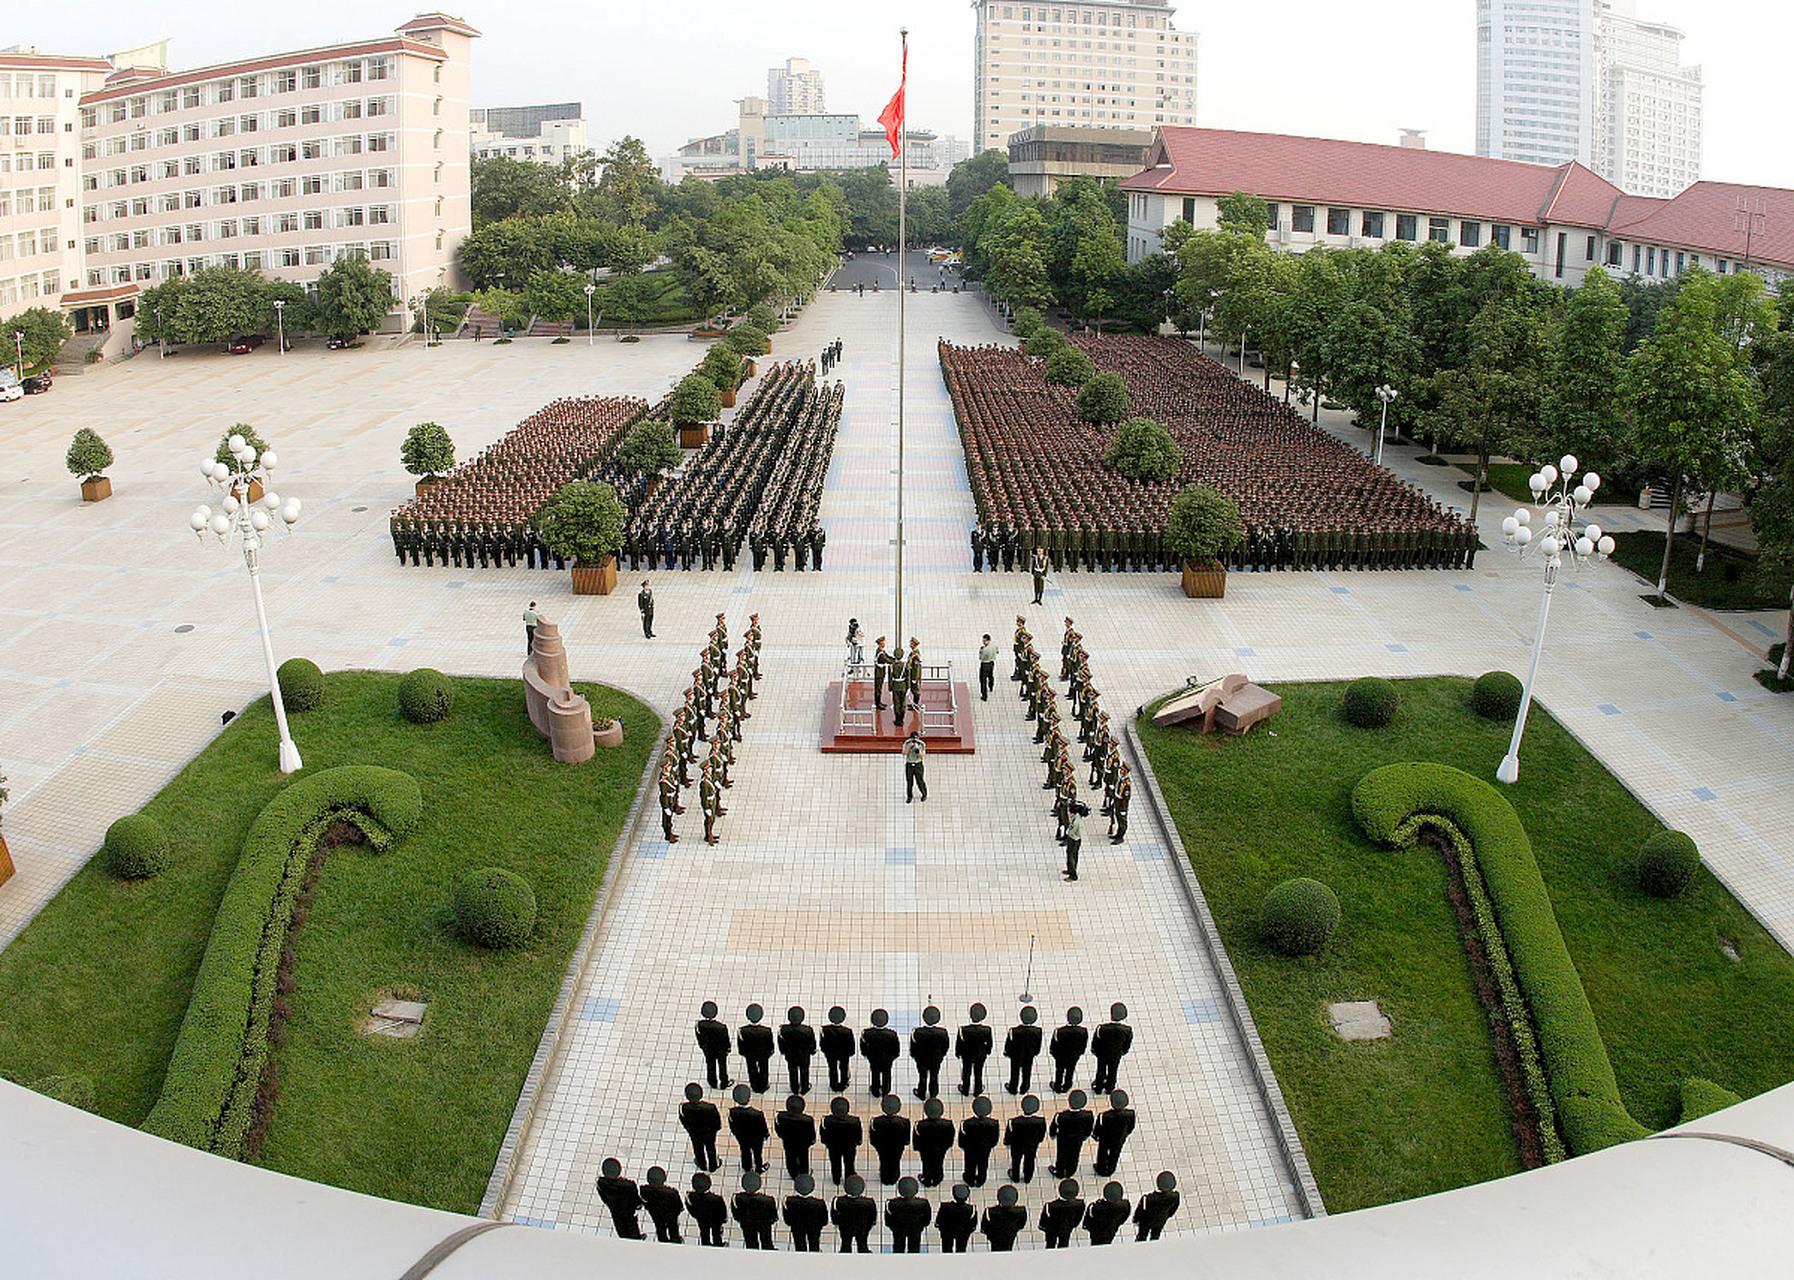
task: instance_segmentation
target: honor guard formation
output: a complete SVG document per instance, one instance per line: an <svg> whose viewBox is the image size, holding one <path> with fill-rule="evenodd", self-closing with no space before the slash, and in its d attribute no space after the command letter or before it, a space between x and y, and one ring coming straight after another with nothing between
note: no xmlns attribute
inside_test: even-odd
<svg viewBox="0 0 1794 1280"><path fill-rule="evenodd" d="M1183 450L1179 477L1162 482L1128 480L1102 463L1113 429L1082 422L1071 390L1045 382L1044 361L1007 346L960 347L939 343L940 366L954 405L979 518L970 540L974 570L1028 568L1032 548L1044 545L1053 570L1168 570L1177 568L1161 544L1170 502L1183 487L1198 481L1212 486L1237 503L1248 535L1228 566L1243 569L1470 568L1477 535L1467 522L1272 398L1180 341L1139 336L1071 336L1099 370L1120 374L1136 414L1157 420Z"/></svg>
<svg viewBox="0 0 1794 1280"><path fill-rule="evenodd" d="M734 745L742 740L742 723L751 718L747 703L757 697L755 686L759 678L762 633L757 613L752 616L732 671L727 662L727 629L724 615L719 613L683 702L673 715L657 780L664 837L670 845L680 839L674 829L674 816L685 811L680 792L691 785L691 766L698 761L697 741L709 741L709 752L699 770L698 789L706 843L717 844L716 823L727 811L722 802L724 793L733 785L728 772L734 761ZM651 629L651 602L645 615L644 631Z"/></svg>
<svg viewBox="0 0 1794 1280"><path fill-rule="evenodd" d="M638 1185L615 1159L605 1159L595 1188L620 1238L644 1239L640 1213L645 1209L660 1243L682 1243L681 1217L689 1213L702 1246L727 1247L731 1219L747 1249L773 1249L784 1234L795 1251L819 1252L826 1227L838 1252L868 1252L880 1222L892 1252L920 1252L931 1225L941 1252L965 1252L977 1232L994 1252L1011 1250L1032 1217L1048 1248L1067 1247L1080 1229L1092 1245L1111 1244L1131 1220L1137 1240L1157 1239L1181 1203L1174 1174L1162 1171L1136 1205L1118 1180L1092 1186L1087 1200L1077 1179L1090 1143L1090 1169L1097 1179L1112 1179L1139 1119L1115 1079L1134 1037L1124 1004L1111 1005L1109 1020L1090 1031L1076 1006L1047 1042L1035 1008L1027 1005L1003 1039L1008 1095L1022 1095L1002 1120L984 1086L984 1070L997 1045L984 1004L970 1005L967 1022L950 1035L933 1005L910 1034L907 1055L914 1065L920 1114L912 1119L892 1085L892 1070L905 1047L886 1010L875 1010L858 1038L837 1005L818 1034L801 1006L792 1006L775 1032L760 1004L749 1005L733 1037L714 1002L706 1001L694 1029L709 1089L723 1091L727 1114L696 1080L686 1085L677 1118L690 1139L695 1170L683 1198L662 1166L651 1167ZM1065 1105L1049 1119L1031 1088L1032 1070L1044 1046L1053 1063L1052 1092L1066 1094ZM740 1156L739 1190L725 1196L713 1179L723 1164L716 1145L725 1126ZM950 1052L959 1063L958 1095L971 1101L957 1121L948 1117L939 1089L939 1073ZM864 1059L876 1112L867 1123L850 1100L854 1059ZM809 1106L812 1060L821 1051L832 1098L816 1117ZM774 1052L783 1060L784 1100L770 1120L755 1098L771 1091ZM1051 1157L1035 1217L1021 1201L1035 1179L1037 1154L1049 1142ZM990 1159L1000 1145L1007 1153L1006 1182L975 1206L972 1191L990 1184ZM831 1200L815 1193L823 1168L812 1160L818 1143L827 1155ZM1089 1091L1075 1087L1075 1077L1086 1052L1096 1064ZM893 1193L881 1204L865 1191L873 1176ZM790 1183L782 1200L766 1188L769 1173ZM766 1147L776 1140L783 1170L774 1173ZM745 1081L732 1079L732 1052L740 1056ZM951 1188L933 1203L921 1192L945 1185ZM1093 1109L1089 1093L1107 1095L1107 1107ZM862 1146L872 1149L864 1175L858 1167Z"/></svg>

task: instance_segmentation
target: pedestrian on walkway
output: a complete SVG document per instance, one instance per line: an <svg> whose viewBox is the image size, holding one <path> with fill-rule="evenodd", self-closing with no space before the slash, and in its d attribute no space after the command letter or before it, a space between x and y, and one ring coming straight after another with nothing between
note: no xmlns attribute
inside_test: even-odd
<svg viewBox="0 0 1794 1280"><path fill-rule="evenodd" d="M526 656L533 653L533 639L540 617L536 608L536 602L532 600L524 612L523 619L526 631Z"/></svg>
<svg viewBox="0 0 1794 1280"><path fill-rule="evenodd" d="M1066 866L1063 874L1066 881L1075 881L1079 879L1078 870L1083 834L1083 819L1090 811L1088 806L1080 802L1072 807L1066 825L1065 849L1066 855Z"/></svg>
<svg viewBox="0 0 1794 1280"><path fill-rule="evenodd" d="M987 701L994 684L994 666L1000 650L987 632L983 637L983 642L979 650L979 684L981 701Z"/></svg>
<svg viewBox="0 0 1794 1280"><path fill-rule="evenodd" d="M905 763L906 803L913 802L915 790L920 789L922 801L926 802L928 793L924 775L925 761L927 750L919 728L911 731L904 744L903 751Z"/></svg>

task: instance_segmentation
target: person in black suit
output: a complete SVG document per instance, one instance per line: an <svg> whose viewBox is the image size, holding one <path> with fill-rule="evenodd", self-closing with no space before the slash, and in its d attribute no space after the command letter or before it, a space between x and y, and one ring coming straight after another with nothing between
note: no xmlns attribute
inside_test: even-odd
<svg viewBox="0 0 1794 1280"><path fill-rule="evenodd" d="M955 1042L954 1051L961 1063L961 1079L959 1089L962 1096L974 1096L984 1094L983 1072L985 1064L992 1050L994 1038L992 1030L985 1022L987 1011L983 1003L974 1003L969 1010L971 1022L959 1028Z"/></svg>
<svg viewBox="0 0 1794 1280"><path fill-rule="evenodd" d="M819 1252L821 1228L828 1223L829 1213L827 1205L813 1194L815 1181L805 1173L794 1178L794 1194L785 1197L783 1209L783 1220L791 1232L795 1251Z"/></svg>
<svg viewBox="0 0 1794 1280"><path fill-rule="evenodd" d="M978 1212L969 1202L970 1189L965 1183L954 1184L950 1198L943 1200L936 1212L935 1221L943 1253L966 1252L970 1237L978 1222Z"/></svg>
<svg viewBox="0 0 1794 1280"><path fill-rule="evenodd" d="M944 1117L944 1105L939 1098L931 1097L924 1105L924 1118L915 1124L913 1147L921 1162L920 1182L923 1186L932 1188L944 1181L944 1162L946 1154L954 1146L955 1130L953 1122Z"/></svg>
<svg viewBox="0 0 1794 1280"><path fill-rule="evenodd" d="M810 1067L817 1043L814 1029L805 1024L806 1011L800 1006L792 1006L788 1011L788 1021L778 1030L777 1043L780 1054L784 1057L788 1070L789 1092L793 1094L807 1094L810 1089Z"/></svg>
<svg viewBox="0 0 1794 1280"><path fill-rule="evenodd" d="M846 1098L838 1096L831 1101L829 1114L823 1118L819 1126L820 1140L829 1154L832 1182L839 1187L844 1177L854 1176L857 1152L863 1141L863 1128L861 1120L850 1113L850 1106Z"/></svg>
<svg viewBox="0 0 1794 1280"><path fill-rule="evenodd" d="M1069 1108L1057 1114L1050 1125L1049 1136L1058 1140L1054 1164L1048 1169L1053 1176L1064 1179L1072 1177L1078 1170L1082 1145L1094 1130L1095 1117L1087 1108L1088 1097L1083 1090L1073 1090L1069 1097Z"/></svg>
<svg viewBox="0 0 1794 1280"><path fill-rule="evenodd" d="M774 1034L771 1028L763 1025L764 1009L757 1003L748 1005L746 1012L748 1023L740 1028L737 1034L737 1049L745 1061L749 1084L755 1093L764 1093L770 1088L770 1060L774 1050Z"/></svg>
<svg viewBox="0 0 1794 1280"><path fill-rule="evenodd" d="M1107 1245L1113 1243L1121 1226L1127 1222L1131 1207L1119 1182L1111 1181L1103 1188L1101 1197L1090 1202L1084 1217L1083 1224L1092 1245Z"/></svg>
<svg viewBox="0 0 1794 1280"><path fill-rule="evenodd" d="M888 1201L883 1219L893 1238L893 1253L919 1253L921 1249L921 1238L930 1221L931 1215L927 1201L919 1196L916 1178L906 1177L898 1183L898 1196Z"/></svg>
<svg viewBox="0 0 1794 1280"><path fill-rule="evenodd" d="M766 1118L759 1109L751 1105L752 1092L748 1084L736 1084L732 1096L735 1104L729 1110L728 1127L740 1150L743 1172L762 1173L768 1168L764 1156L764 1146L769 1134Z"/></svg>
<svg viewBox="0 0 1794 1280"><path fill-rule="evenodd" d="M1097 1065L1091 1088L1094 1093L1108 1093L1114 1089L1119 1062L1130 1049L1133 1039L1133 1029L1125 1023L1128 1013L1126 1005L1118 1002L1111 1006L1111 1020L1099 1026L1093 1034L1090 1048Z"/></svg>
<svg viewBox="0 0 1794 1280"><path fill-rule="evenodd" d="M712 1190L712 1181L708 1174L702 1172L692 1175L691 1189L686 1196L686 1207L699 1229L701 1246L728 1247L723 1235L727 1217L727 1205L722 1196Z"/></svg>
<svg viewBox="0 0 1794 1280"><path fill-rule="evenodd" d="M711 1087L728 1088L733 1082L729 1074L730 1034L725 1024L717 1020L718 1007L714 1001L705 1001L701 1008L701 1017L695 1026L696 1040L705 1059L708 1081Z"/></svg>
<svg viewBox="0 0 1794 1280"><path fill-rule="evenodd" d="M1038 1010L1030 1004L1021 1010L1021 1023L1010 1028L1006 1035L1003 1053L1010 1063L1010 1074L1006 1089L1010 1094L1027 1093L1031 1087L1031 1077L1033 1066L1043 1044L1043 1032L1038 1023Z"/></svg>
<svg viewBox="0 0 1794 1280"><path fill-rule="evenodd" d="M1138 1226L1136 1241L1159 1240L1165 1226L1180 1206L1182 1196L1176 1189L1176 1177L1169 1170L1158 1174L1155 1191L1142 1196L1134 1212L1133 1220Z"/></svg>
<svg viewBox="0 0 1794 1280"><path fill-rule="evenodd" d="M772 1228L778 1219L778 1206L773 1197L764 1193L760 1177L755 1172L742 1174L741 1189L733 1198L733 1216L742 1230L746 1247L750 1249L770 1250L774 1248Z"/></svg>
<svg viewBox="0 0 1794 1280"><path fill-rule="evenodd" d="M810 1172L810 1152L816 1138L816 1127L813 1118L806 1114L804 1099L794 1092L787 1100L785 1111L776 1116L773 1123L774 1131L782 1145L788 1176L795 1178Z"/></svg>
<svg viewBox="0 0 1794 1280"><path fill-rule="evenodd" d="M889 1015L884 1009L875 1009L871 1016L872 1025L861 1033L859 1042L860 1054L867 1059L870 1077L870 1091L873 1095L882 1098L892 1093L891 1080L892 1067L901 1051L901 1041L897 1033L888 1027Z"/></svg>
<svg viewBox="0 0 1794 1280"><path fill-rule="evenodd" d="M981 1095L973 1103L974 1115L961 1122L958 1145L965 1155L964 1181L971 1186L982 1186L987 1180L989 1157L1000 1141L1001 1131L999 1122L992 1118L992 1103L988 1097Z"/></svg>
<svg viewBox="0 0 1794 1280"><path fill-rule="evenodd" d="M721 1165L716 1150L716 1139L722 1128L722 1119L717 1107L703 1097L703 1087L694 1081L687 1084L685 1091L686 1101L679 1107L679 1121L691 1140L694 1162L701 1171L713 1171Z"/></svg>
<svg viewBox="0 0 1794 1280"><path fill-rule="evenodd" d="M902 1159L910 1144L912 1133L910 1120L901 1114L901 1103L895 1094L886 1094L882 1104L882 1114L872 1120L869 1129L869 1143L879 1156L879 1177L882 1185L891 1186L899 1180Z"/></svg>
<svg viewBox="0 0 1794 1280"><path fill-rule="evenodd" d="M987 1239L993 1252L1012 1251L1017 1237L1027 1223L1027 1211L1018 1204L1019 1193L1013 1185L1006 1185L999 1189L997 1204L986 1208L982 1218L980 1230Z"/></svg>
<svg viewBox="0 0 1794 1280"><path fill-rule="evenodd" d="M1045 1247L1049 1249L1069 1247L1071 1233L1079 1226L1083 1218L1085 1206L1079 1194L1079 1185L1074 1179L1066 1178L1060 1182L1057 1197L1043 1206L1038 1225L1045 1234Z"/></svg>
<svg viewBox="0 0 1794 1280"><path fill-rule="evenodd" d="M845 1025L846 1011L839 1005L829 1010L829 1022L820 1031L820 1049L827 1065L830 1092L841 1093L850 1085L850 1066L855 1050L855 1039L853 1031Z"/></svg>
<svg viewBox="0 0 1794 1280"><path fill-rule="evenodd" d="M664 1167L654 1166L647 1171L645 1183L639 1190L642 1202L655 1227L657 1242L678 1244L682 1242L679 1221L683 1210L680 1194L676 1188L668 1185L668 1176Z"/></svg>
<svg viewBox="0 0 1794 1280"><path fill-rule="evenodd" d="M1093 1168L1098 1175L1107 1177L1115 1174L1125 1141L1134 1132L1137 1122L1136 1114L1128 1105L1128 1095L1124 1090L1116 1089L1110 1093L1110 1108L1096 1117L1094 1132L1097 1145Z"/></svg>
<svg viewBox="0 0 1794 1280"><path fill-rule="evenodd" d="M864 1254L869 1251L868 1236L878 1217L877 1204L864 1193L865 1181L857 1175L850 1175L845 1182L845 1194L836 1197L831 1208L831 1221L840 1235L840 1253L857 1252Z"/></svg>
<svg viewBox="0 0 1794 1280"><path fill-rule="evenodd" d="M1054 1074L1051 1087L1056 1093L1072 1089L1075 1070L1088 1045L1089 1033L1083 1026L1083 1011L1075 1006L1067 1010L1067 1023L1054 1031L1048 1049L1054 1063Z"/></svg>
<svg viewBox="0 0 1794 1280"><path fill-rule="evenodd" d="M918 1071L918 1082L914 1092L918 1099L932 1099L938 1095L939 1069L948 1051L949 1038L945 1029L938 1026L942 1014L937 1007L930 1005L924 1011L924 1024L912 1030L909 1054Z"/></svg>
<svg viewBox="0 0 1794 1280"><path fill-rule="evenodd" d="M610 1212L618 1238L634 1240L643 1239L638 1214L642 1201L637 1184L633 1180L623 1176L621 1163L616 1158L606 1158L601 1164L601 1173L596 1182L596 1191L601 1201Z"/></svg>
<svg viewBox="0 0 1794 1280"><path fill-rule="evenodd" d="M1004 1143L1010 1152L1009 1180L1030 1183L1033 1177L1038 1149L1047 1136L1047 1120L1039 1114L1041 1104L1037 1096L1030 1094L1022 1102L1023 1113L1010 1119L1005 1130Z"/></svg>

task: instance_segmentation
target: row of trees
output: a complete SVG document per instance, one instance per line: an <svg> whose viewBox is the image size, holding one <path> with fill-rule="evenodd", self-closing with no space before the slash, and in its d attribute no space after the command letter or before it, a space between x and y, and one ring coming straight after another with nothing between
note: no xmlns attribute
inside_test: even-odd
<svg viewBox="0 0 1794 1280"><path fill-rule="evenodd" d="M221 265L168 279L143 291L137 302L136 333L145 339L207 344L245 335L274 336L282 327L289 336L309 331L348 339L379 327L396 302L391 275L362 259L344 257L322 272L311 291L294 282L266 278L258 271ZM277 322L276 301L282 304Z"/></svg>

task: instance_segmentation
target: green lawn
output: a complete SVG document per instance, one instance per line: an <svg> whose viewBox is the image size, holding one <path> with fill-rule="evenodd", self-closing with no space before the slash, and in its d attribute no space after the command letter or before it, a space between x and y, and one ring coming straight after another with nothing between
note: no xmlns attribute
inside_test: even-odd
<svg viewBox="0 0 1794 1280"><path fill-rule="evenodd" d="M645 273L642 277L641 314L625 323L606 316L598 321L597 329L603 331L692 323L704 319L676 274L669 269ZM609 286L601 286L594 302L600 311L605 310Z"/></svg>
<svg viewBox="0 0 1794 1280"><path fill-rule="evenodd" d="M1481 720L1467 708L1468 679L1398 681L1403 704L1394 723L1380 732L1352 728L1337 713L1344 684L1284 685L1282 713L1241 740L1141 726L1141 733L1250 1005L1326 1203L1335 1212L1441 1191L1519 1170L1487 1023L1474 995L1436 854L1378 850L1362 837L1350 813L1350 790L1370 768L1397 760L1434 760L1492 778L1510 727ZM1522 753L1522 781L1505 791L1527 827L1565 938L1588 990L1629 1109L1652 1128L1675 1120L1675 1086L1684 1076L1706 1076L1748 1097L1794 1078L1794 962L1706 871L1684 898L1665 903L1642 895L1631 878L1630 857L1658 822L1535 703ZM1255 929L1259 902L1270 886L1293 875L1312 875L1335 888L1345 912L1339 933L1319 956L1290 961L1264 947ZM1327 1002L1376 998L1395 1025L1391 1041L1347 1044L1326 1023Z"/></svg>
<svg viewBox="0 0 1794 1280"><path fill-rule="evenodd" d="M1758 610L1787 608L1787 590L1759 573L1756 558L1709 541L1704 571L1697 573L1695 567L1699 552L1701 517L1697 516L1694 531L1677 534L1673 541L1668 589L1676 599L1704 608L1719 610ZM1662 562L1664 535L1657 532L1614 533L1616 545L1612 560L1645 580L1650 591L1654 593Z"/></svg>
<svg viewBox="0 0 1794 1280"><path fill-rule="evenodd" d="M1518 503L1531 505L1533 498L1527 482L1537 468L1528 464L1492 462L1488 465L1487 480L1489 488ZM1629 492L1605 482L1596 494L1596 505L1634 504L1637 499L1636 489ZM1468 475L1474 476L1475 464L1469 463L1460 468Z"/></svg>
<svg viewBox="0 0 1794 1280"><path fill-rule="evenodd" d="M627 815L659 725L647 708L616 691L580 684L598 712L625 720L626 745L579 766L559 766L528 723L519 682L458 678L454 711L437 725L412 725L396 711L396 674L332 674L324 706L291 719L309 772L348 763L376 763L411 772L422 784L426 811L420 825L385 856L350 847L333 853L297 941L297 984L286 1044L275 1053L281 1088L258 1164L380 1196L464 1212L476 1208L558 988ZM284 781L274 769L271 710L263 700L240 716L145 808L170 830L178 852L170 869L148 883L120 884L94 864L82 869L0 957L0 1073L21 1081L67 1072L93 1078L99 1113L128 1124L139 1124L156 1098L217 905L251 821ZM466 870L501 865L527 876L537 893L541 919L527 949L491 954L462 943L452 932L449 907L454 883ZM356 1026L380 991L411 990L430 1003L423 1036L410 1042L357 1035Z"/></svg>

